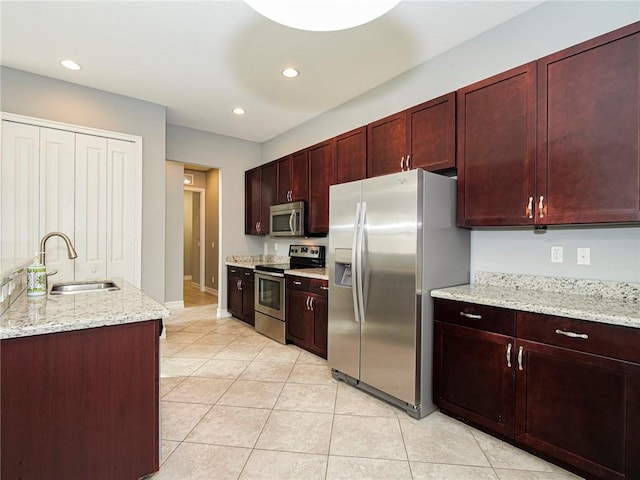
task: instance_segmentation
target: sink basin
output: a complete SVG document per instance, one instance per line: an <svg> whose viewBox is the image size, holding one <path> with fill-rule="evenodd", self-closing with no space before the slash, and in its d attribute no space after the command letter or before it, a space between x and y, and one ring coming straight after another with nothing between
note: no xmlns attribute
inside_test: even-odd
<svg viewBox="0 0 640 480"><path fill-rule="evenodd" d="M52 285L50 293L52 295L62 295L108 291L113 291L121 289L112 281L108 281L85 281L79 282L59 283Z"/></svg>

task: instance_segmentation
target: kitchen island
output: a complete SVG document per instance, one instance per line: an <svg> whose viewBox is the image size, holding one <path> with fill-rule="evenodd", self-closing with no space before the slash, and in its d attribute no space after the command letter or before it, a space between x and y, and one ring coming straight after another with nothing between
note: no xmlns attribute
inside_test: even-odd
<svg viewBox="0 0 640 480"><path fill-rule="evenodd" d="M22 294L0 318L1 398L1 478L29 479L58 478L69 479L137 479L157 471L159 467L159 342L161 319L170 315L168 310L125 281L116 280L121 290L31 299Z"/></svg>

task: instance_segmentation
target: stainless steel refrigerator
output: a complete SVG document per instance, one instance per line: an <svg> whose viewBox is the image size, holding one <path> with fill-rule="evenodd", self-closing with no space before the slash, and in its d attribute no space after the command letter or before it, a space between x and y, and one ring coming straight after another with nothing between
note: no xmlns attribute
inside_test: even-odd
<svg viewBox="0 0 640 480"><path fill-rule="evenodd" d="M455 219L456 179L417 170L330 186L330 218L328 266L329 271L328 361L334 377L367 391L403 408L413 417L422 418L434 410L432 394L433 303L430 294L431 289L469 283L470 247L469 231L457 228Z"/></svg>

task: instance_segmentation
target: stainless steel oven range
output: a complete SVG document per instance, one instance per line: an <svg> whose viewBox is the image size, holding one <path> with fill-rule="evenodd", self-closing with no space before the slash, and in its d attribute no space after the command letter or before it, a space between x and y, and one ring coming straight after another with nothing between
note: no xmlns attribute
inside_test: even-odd
<svg viewBox="0 0 640 480"><path fill-rule="evenodd" d="M285 264L264 264L255 266L255 327L256 331L284 344L286 343L285 305L286 307L284 271L292 269L309 268L320 268L325 266L325 246L297 245L290 245L289 250L290 262Z"/></svg>

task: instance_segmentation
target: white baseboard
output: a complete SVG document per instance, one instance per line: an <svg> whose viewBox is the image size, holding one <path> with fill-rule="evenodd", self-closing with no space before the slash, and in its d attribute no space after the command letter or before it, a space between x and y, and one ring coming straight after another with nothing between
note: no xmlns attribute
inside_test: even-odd
<svg viewBox="0 0 640 480"><path fill-rule="evenodd" d="M218 291L219 290L208 287L205 287L205 291L210 294L218 296L216 295L218 295Z"/></svg>
<svg viewBox="0 0 640 480"><path fill-rule="evenodd" d="M222 318L231 317L232 315L225 309L218 308L216 314L218 318Z"/></svg>
<svg viewBox="0 0 640 480"><path fill-rule="evenodd" d="M180 309L184 309L184 301L173 301L169 302L165 302L165 307L171 309L175 310Z"/></svg>
<svg viewBox="0 0 640 480"><path fill-rule="evenodd" d="M192 275L184 275L183 279L186 280L192 280Z"/></svg>
<svg viewBox="0 0 640 480"><path fill-rule="evenodd" d="M194 281L191 281L191 286L193 286L193 287L198 289L200 288L200 284Z"/></svg>

